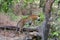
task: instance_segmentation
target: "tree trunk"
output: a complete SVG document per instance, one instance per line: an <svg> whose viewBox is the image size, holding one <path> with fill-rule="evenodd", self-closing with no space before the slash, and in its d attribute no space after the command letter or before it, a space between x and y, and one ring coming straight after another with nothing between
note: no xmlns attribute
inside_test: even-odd
<svg viewBox="0 0 60 40"><path fill-rule="evenodd" d="M51 16L51 12L50 14L52 6L52 5L55 0L46 0L45 6L44 7L45 19L46 23L45 21L45 25L43 29L43 36L42 40L48 40L48 36L50 27L50 23L49 25L50 20L49 20Z"/></svg>

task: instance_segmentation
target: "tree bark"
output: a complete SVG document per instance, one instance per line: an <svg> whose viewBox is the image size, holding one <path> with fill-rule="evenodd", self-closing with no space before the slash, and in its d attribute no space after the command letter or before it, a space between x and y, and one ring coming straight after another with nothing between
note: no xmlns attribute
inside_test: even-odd
<svg viewBox="0 0 60 40"><path fill-rule="evenodd" d="M46 0L46 2L44 8L45 20L45 22L46 20L45 25L43 29L43 36L42 40L48 40L48 36L50 27L50 22L49 24L50 20L49 20L51 16L51 12L52 4L53 4L55 0Z"/></svg>

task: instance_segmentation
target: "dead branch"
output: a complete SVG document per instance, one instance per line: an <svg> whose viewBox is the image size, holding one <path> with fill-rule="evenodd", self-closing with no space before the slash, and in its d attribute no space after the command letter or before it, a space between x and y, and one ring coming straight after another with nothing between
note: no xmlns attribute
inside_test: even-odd
<svg viewBox="0 0 60 40"><path fill-rule="evenodd" d="M0 29L5 30L3 29L10 30L14 30L18 29L18 32L20 28L19 28L15 26L0 26ZM29 32L35 31L39 31L37 29L37 27L33 28L31 27L27 27L29 28L24 27L23 30L23 32L28 31L26 32L30 31Z"/></svg>
<svg viewBox="0 0 60 40"><path fill-rule="evenodd" d="M18 27L14 26L0 26L0 29L5 30L3 29L10 30L16 30L16 28L18 28L19 31L19 28Z"/></svg>
<svg viewBox="0 0 60 40"><path fill-rule="evenodd" d="M28 28L24 27L23 29L23 33L25 31L29 32L38 31L37 28L38 27L26 27Z"/></svg>

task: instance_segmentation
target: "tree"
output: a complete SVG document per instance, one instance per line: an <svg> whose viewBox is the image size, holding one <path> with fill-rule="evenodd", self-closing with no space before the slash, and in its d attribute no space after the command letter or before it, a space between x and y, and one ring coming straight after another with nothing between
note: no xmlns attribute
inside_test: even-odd
<svg viewBox="0 0 60 40"><path fill-rule="evenodd" d="M50 23L51 13L52 4L53 4L55 0L46 0L46 2L44 8L45 20L45 25L43 29L43 36L42 40L48 40L48 36L50 27Z"/></svg>

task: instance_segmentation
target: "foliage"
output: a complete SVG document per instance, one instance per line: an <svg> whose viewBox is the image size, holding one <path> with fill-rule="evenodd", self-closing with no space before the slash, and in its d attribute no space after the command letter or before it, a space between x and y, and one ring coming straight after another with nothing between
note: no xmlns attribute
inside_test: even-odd
<svg viewBox="0 0 60 40"><path fill-rule="evenodd" d="M16 2L20 2L17 0L18 1L14 0L0 0L0 11L2 11L6 12L10 9L11 9L13 3Z"/></svg>
<svg viewBox="0 0 60 40"><path fill-rule="evenodd" d="M24 16L22 16L22 19L24 19L28 17L28 15Z"/></svg>
<svg viewBox="0 0 60 40"><path fill-rule="evenodd" d="M58 8L58 1L60 0L55 0L54 4L52 8L52 14L53 20L51 24L52 24L51 27L50 34L50 38L54 38L55 37L59 38L60 36L60 15L59 17L60 14L60 10ZM56 17L58 19L55 20ZM57 17L57 16L58 16L58 17Z"/></svg>
<svg viewBox="0 0 60 40"><path fill-rule="evenodd" d="M1 11L2 10L5 12L7 12L12 3L12 0L0 0L1 7Z"/></svg>
<svg viewBox="0 0 60 40"><path fill-rule="evenodd" d="M35 1L33 0L24 0L25 3L33 3Z"/></svg>
<svg viewBox="0 0 60 40"><path fill-rule="evenodd" d="M39 7L44 7L44 5L46 1L47 0L40 0L40 4Z"/></svg>
<svg viewBox="0 0 60 40"><path fill-rule="evenodd" d="M57 20L52 20L54 21L50 24L52 24L51 27L50 34L50 38L54 38L55 37L59 38L60 36L60 31L59 33L60 29L60 16L58 16ZM52 18L55 19L56 15L55 17Z"/></svg>
<svg viewBox="0 0 60 40"><path fill-rule="evenodd" d="M59 0L55 0L55 3L58 3Z"/></svg>

